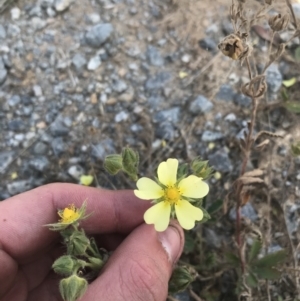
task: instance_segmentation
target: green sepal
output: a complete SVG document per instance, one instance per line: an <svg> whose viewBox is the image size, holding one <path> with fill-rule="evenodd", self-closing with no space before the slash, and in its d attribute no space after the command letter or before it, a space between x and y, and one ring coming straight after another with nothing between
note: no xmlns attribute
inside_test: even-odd
<svg viewBox="0 0 300 301"><path fill-rule="evenodd" d="M104 166L104 167L108 173L112 175L116 175L117 173L123 169L122 158L122 156L118 154L113 154L105 157Z"/></svg>

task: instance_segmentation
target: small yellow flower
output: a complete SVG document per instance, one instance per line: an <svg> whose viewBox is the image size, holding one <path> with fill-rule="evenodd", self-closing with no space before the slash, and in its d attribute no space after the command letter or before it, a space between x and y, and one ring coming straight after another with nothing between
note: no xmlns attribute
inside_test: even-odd
<svg viewBox="0 0 300 301"><path fill-rule="evenodd" d="M157 170L159 183L145 177L138 180L136 185L138 189L134 191L135 195L141 199L148 200L157 200L157 203L146 211L144 215L144 219L147 224L154 224L156 231L164 231L168 227L171 212L175 210L176 216L180 224L183 228L188 230L194 228L195 222L203 219L203 212L201 209L191 205L187 199L196 198L202 198L208 194L209 189L208 184L202 181L202 179L194 175L191 175L177 182L178 159L169 159L161 163L160 163Z"/></svg>
<svg viewBox="0 0 300 301"><path fill-rule="evenodd" d="M80 217L80 213L76 207L72 204L73 205L68 205L70 206L62 210L58 211L58 215L62 218L61 219L59 222L62 224L71 224L77 221Z"/></svg>

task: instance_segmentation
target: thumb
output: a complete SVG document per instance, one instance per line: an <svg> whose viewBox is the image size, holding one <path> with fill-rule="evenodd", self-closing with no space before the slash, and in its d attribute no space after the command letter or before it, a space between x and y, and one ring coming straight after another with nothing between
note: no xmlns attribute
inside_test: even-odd
<svg viewBox="0 0 300 301"><path fill-rule="evenodd" d="M177 261L182 251L184 242L184 236L183 231L179 225L174 222L163 232L156 232L153 227L144 224L136 228L122 243L110 258L99 278L89 285L89 289L83 297L83 301L97 300L116 301L128 301L126 300L136 301L140 300L147 301L162 301L166 300L168 292L168 282L171 276L174 263Z"/></svg>

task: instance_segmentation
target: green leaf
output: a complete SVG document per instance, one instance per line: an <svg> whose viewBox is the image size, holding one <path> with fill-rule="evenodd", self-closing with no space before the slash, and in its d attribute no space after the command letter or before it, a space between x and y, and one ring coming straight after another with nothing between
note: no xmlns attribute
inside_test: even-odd
<svg viewBox="0 0 300 301"><path fill-rule="evenodd" d="M289 101L285 103L284 106L287 110L293 113L300 113L300 102L293 101Z"/></svg>
<svg viewBox="0 0 300 301"><path fill-rule="evenodd" d="M223 200L217 200L211 204L207 209L207 212L211 215L215 213L221 209L223 205Z"/></svg>
<svg viewBox="0 0 300 301"><path fill-rule="evenodd" d="M256 287L258 284L258 280L256 276L253 272L249 271L249 274L246 279L247 285L249 285L251 287Z"/></svg>
<svg viewBox="0 0 300 301"><path fill-rule="evenodd" d="M199 208L203 211L203 219L199 222L203 223L206 222L206 221L211 219L211 217L209 213L202 207Z"/></svg>
<svg viewBox="0 0 300 301"><path fill-rule="evenodd" d="M297 142L291 145L291 150L294 156L299 156L300 154L300 141Z"/></svg>
<svg viewBox="0 0 300 301"><path fill-rule="evenodd" d="M260 241L256 240L255 240L252 245L248 256L248 262L250 263L255 259L256 259L262 247L262 243Z"/></svg>
<svg viewBox="0 0 300 301"><path fill-rule="evenodd" d="M258 276L258 278L262 279L273 280L280 278L281 274L282 273L275 268L271 267L258 267L260 268L256 268L252 271Z"/></svg>
<svg viewBox="0 0 300 301"><path fill-rule="evenodd" d="M281 95L284 101L288 101L289 99L289 95L287 89L283 87L283 89L281 91Z"/></svg>
<svg viewBox="0 0 300 301"><path fill-rule="evenodd" d="M193 233L191 233L187 231L185 231L185 236L184 253L187 254L192 253L194 251L195 247L195 243L196 243L195 239L192 234Z"/></svg>
<svg viewBox="0 0 300 301"><path fill-rule="evenodd" d="M226 258L228 263L231 265L233 265L233 267L239 267L240 265L240 259L235 254L231 253L225 253L225 258Z"/></svg>
<svg viewBox="0 0 300 301"><path fill-rule="evenodd" d="M287 88L288 88L294 85L297 81L298 80L294 77L292 78L291 78L287 80L285 80L283 81L283 85Z"/></svg>
<svg viewBox="0 0 300 301"><path fill-rule="evenodd" d="M188 170L189 166L187 163L182 163L184 164L180 164L178 168L177 175L177 181L179 181L183 178L188 174Z"/></svg>
<svg viewBox="0 0 300 301"><path fill-rule="evenodd" d="M284 262L287 258L287 251L285 250L280 250L280 251L269 254L258 260L254 263L255 267L260 268L267 267L271 267L269 268L276 266L276 265Z"/></svg>
<svg viewBox="0 0 300 301"><path fill-rule="evenodd" d="M295 58L297 62L300 62L300 47L297 47L296 51L295 49Z"/></svg>

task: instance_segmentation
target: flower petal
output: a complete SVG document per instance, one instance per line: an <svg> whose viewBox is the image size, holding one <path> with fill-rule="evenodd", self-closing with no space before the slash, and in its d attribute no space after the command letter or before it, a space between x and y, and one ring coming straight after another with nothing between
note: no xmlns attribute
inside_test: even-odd
<svg viewBox="0 0 300 301"><path fill-rule="evenodd" d="M147 224L154 224L155 230L159 232L165 231L168 226L170 220L170 216L171 208L170 204L167 202L162 201L156 204L147 210L144 215L144 219Z"/></svg>
<svg viewBox="0 0 300 301"><path fill-rule="evenodd" d="M164 194L164 192L162 188L156 182L151 179L146 177L142 177L136 183L138 190L134 190L134 193L138 198L148 200L153 199L157 199L161 198Z"/></svg>
<svg viewBox="0 0 300 301"><path fill-rule="evenodd" d="M203 211L200 209L190 204L188 201L184 200L180 200L175 206L176 218L177 216L178 221L182 227L183 228L187 230L188 230L192 229L195 225L195 220L199 221L203 219Z"/></svg>
<svg viewBox="0 0 300 301"><path fill-rule="evenodd" d="M202 198L207 195L209 191L209 187L207 183L206 183L200 178L194 175L191 175L186 178L183 179L179 182L178 187L180 190L182 196L193 198Z"/></svg>
<svg viewBox="0 0 300 301"><path fill-rule="evenodd" d="M166 161L160 163L158 167L157 174L158 172L158 178L161 183L167 186L171 186L175 184L177 180L177 173L178 165L178 161L179 160L170 158Z"/></svg>

